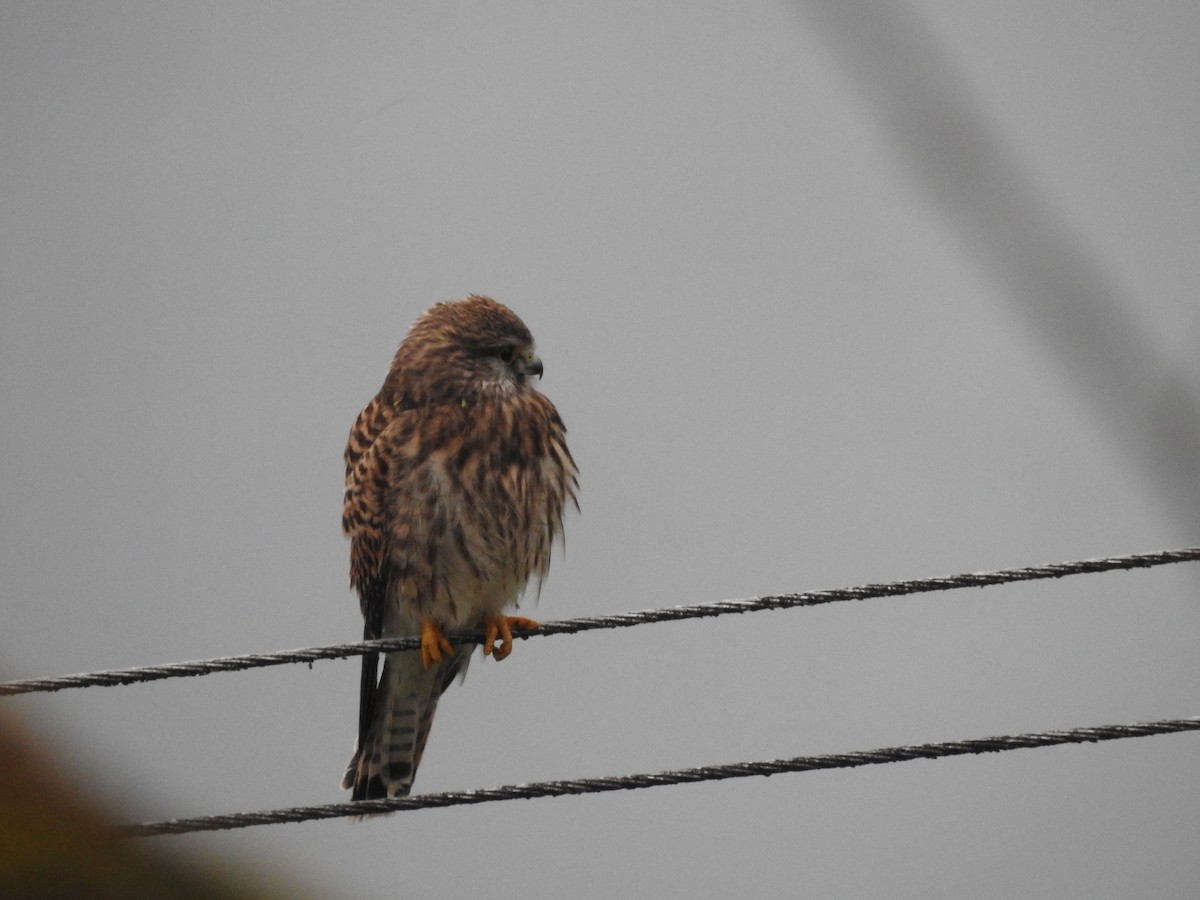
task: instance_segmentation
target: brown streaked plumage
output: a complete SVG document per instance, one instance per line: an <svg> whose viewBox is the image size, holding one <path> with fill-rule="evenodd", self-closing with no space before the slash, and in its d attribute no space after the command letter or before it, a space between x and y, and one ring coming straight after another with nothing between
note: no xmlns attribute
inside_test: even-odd
<svg viewBox="0 0 1200 900"><path fill-rule="evenodd" d="M503 660L512 649L511 626L537 627L531 620L507 616L530 579L546 577L553 541L562 534L564 505L576 502L577 470L565 443L565 428L553 404L533 387L529 377L543 374L528 328L510 309L489 298L473 295L462 300L437 304L415 321L398 349L383 387L357 418L347 444L343 530L351 541L351 584L359 592L365 639L409 635L422 637L421 650L388 654L380 677L377 655L363 656L357 747L342 782L355 800L408 795L441 693L467 668L472 647L450 647L443 631L484 627L488 638L483 651Z"/></svg>

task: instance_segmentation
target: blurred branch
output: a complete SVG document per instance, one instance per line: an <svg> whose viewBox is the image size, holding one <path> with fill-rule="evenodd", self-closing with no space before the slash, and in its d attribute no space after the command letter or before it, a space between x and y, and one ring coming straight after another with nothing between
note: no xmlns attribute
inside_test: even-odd
<svg viewBox="0 0 1200 900"><path fill-rule="evenodd" d="M963 76L934 34L908 5L894 0L802 0L795 5L841 61L863 95L894 151L932 207L944 218L961 243L1005 291L1045 350L1062 368L1128 456L1145 471L1165 508L1191 533L1200 533L1200 408L1197 404L1197 386L1162 354L1130 308L1127 297L1080 232L1059 214L993 123L981 111Z"/></svg>
<svg viewBox="0 0 1200 900"><path fill-rule="evenodd" d="M194 859L184 864L175 854L131 844L114 823L113 816L85 797L64 774L84 759L70 762L56 753L54 747L36 743L11 716L0 716L0 896L18 898L115 898L144 897L208 900L308 896L297 892L296 885L269 884L258 874L250 876L221 864Z"/></svg>

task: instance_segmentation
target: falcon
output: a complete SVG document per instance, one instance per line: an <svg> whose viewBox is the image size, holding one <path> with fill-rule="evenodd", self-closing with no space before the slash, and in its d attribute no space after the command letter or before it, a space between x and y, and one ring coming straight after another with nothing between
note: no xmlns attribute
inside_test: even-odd
<svg viewBox="0 0 1200 900"><path fill-rule="evenodd" d="M397 350L382 388L356 419L347 444L343 529L351 544L350 578L364 616L364 638L419 636L421 649L387 654L379 673L379 654L363 655L357 744L341 784L355 801L409 795L439 699L454 679L465 674L473 647L450 645L445 632L479 628L485 632L484 654L501 661L512 651L513 629L537 629L535 620L509 615L530 580L546 578L553 542L562 535L564 506L577 504L577 469L565 442L566 429L553 404L531 384L544 373L529 329L509 308L489 298L475 295L435 305L416 320Z"/></svg>

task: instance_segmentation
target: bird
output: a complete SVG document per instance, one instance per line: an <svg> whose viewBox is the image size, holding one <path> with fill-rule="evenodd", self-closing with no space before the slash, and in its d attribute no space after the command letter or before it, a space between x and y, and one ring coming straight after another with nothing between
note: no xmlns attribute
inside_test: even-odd
<svg viewBox="0 0 1200 900"><path fill-rule="evenodd" d="M402 636L420 637L420 649L387 653L379 673L379 653L363 655L357 742L341 783L355 801L408 796L422 756L440 696L456 679L464 676L474 647L450 645L446 632L481 628L485 634L483 653L499 661L511 654L514 629L536 630L536 620L507 614L534 578L540 587L548 572L553 544L562 538L565 508L578 505L578 469L566 445L566 429L553 403L531 383L544 373L530 330L512 310L489 297L473 294L460 300L437 303L416 319L399 345L382 388L358 416L346 444L343 531L350 541L350 581L359 598L365 640Z"/></svg>

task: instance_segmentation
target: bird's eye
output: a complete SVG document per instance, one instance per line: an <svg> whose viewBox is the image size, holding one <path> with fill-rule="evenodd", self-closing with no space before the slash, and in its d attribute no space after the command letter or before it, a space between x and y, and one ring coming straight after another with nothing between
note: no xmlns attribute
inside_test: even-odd
<svg viewBox="0 0 1200 900"><path fill-rule="evenodd" d="M501 361L505 363L510 363L514 358L514 349L511 347L506 347L499 350L498 355Z"/></svg>

